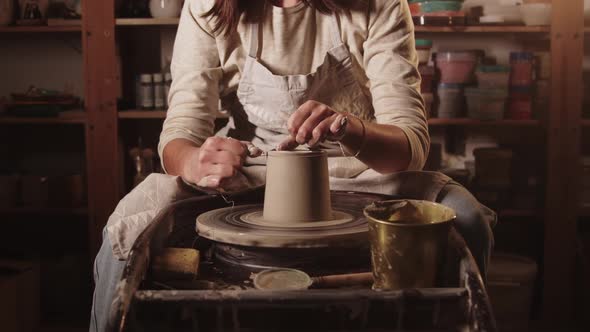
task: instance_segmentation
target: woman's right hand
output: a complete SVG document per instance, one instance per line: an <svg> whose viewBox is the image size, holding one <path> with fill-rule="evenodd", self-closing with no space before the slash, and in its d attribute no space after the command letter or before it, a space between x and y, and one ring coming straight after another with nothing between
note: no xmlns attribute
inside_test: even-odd
<svg viewBox="0 0 590 332"><path fill-rule="evenodd" d="M203 187L217 188L222 184L223 180L228 179L234 176L242 166L247 155L248 149L245 143L234 139L218 137L208 137L201 147L192 149L191 153L187 153L182 166L182 175L185 180Z"/></svg>

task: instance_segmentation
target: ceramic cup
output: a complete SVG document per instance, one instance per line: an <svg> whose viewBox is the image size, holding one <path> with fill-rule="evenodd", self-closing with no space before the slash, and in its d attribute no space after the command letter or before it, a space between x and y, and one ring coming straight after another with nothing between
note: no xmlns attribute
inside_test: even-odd
<svg viewBox="0 0 590 332"><path fill-rule="evenodd" d="M312 151L297 150L293 151L270 151L268 154L263 218L268 221L279 223L289 223L323 221L331 220L332 216L327 158L327 153L323 151Z"/></svg>

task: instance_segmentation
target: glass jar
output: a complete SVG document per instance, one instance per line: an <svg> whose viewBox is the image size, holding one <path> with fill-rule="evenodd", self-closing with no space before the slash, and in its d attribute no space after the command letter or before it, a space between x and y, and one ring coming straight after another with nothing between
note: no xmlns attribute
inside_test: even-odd
<svg viewBox="0 0 590 332"><path fill-rule="evenodd" d="M139 93L138 97L140 101L140 105L142 109L149 110L154 108L154 95L153 82L153 78L151 74L141 74L140 77Z"/></svg>
<svg viewBox="0 0 590 332"><path fill-rule="evenodd" d="M154 101L154 105L155 109L160 110L164 109L165 105L165 97L164 78L162 74L160 73L156 73L154 74L153 75L153 79Z"/></svg>

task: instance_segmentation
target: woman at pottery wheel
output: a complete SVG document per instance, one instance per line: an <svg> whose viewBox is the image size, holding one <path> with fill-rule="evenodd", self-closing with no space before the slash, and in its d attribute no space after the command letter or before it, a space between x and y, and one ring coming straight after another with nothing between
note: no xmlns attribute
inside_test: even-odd
<svg viewBox="0 0 590 332"><path fill-rule="evenodd" d="M95 293L90 330L104 330L116 286L133 242L159 211L172 202L197 194L200 188L231 192L264 184L265 158L259 153L273 149L288 150L299 147L329 150L330 189L379 193L439 202L454 209L457 214L456 227L465 238L484 275L493 240L490 225L495 222L495 214L483 206L465 189L443 174L421 171L427 157L430 143L423 101L419 90L420 80L413 24L406 0L186 0L183 9L175 44L172 62L173 83L170 92L168 114L160 137L159 152L167 175L151 175L120 202L105 227L102 247L95 261ZM231 115L228 126L214 133L214 120L221 107Z"/></svg>

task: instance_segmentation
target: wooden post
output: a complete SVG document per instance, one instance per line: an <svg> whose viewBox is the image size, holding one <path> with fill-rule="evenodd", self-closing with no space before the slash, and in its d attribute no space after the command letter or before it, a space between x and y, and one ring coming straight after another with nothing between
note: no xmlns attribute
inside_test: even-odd
<svg viewBox="0 0 590 332"><path fill-rule="evenodd" d="M97 252L101 241L101 233L109 215L113 210L119 198L120 186L118 169L117 108L117 84L115 38L114 0L103 0L101 1L83 1L84 9L83 38L85 78L85 104L88 120L86 140L87 153L88 190L89 212L89 230L90 252L92 259Z"/></svg>
<svg viewBox="0 0 590 332"><path fill-rule="evenodd" d="M576 192L579 182L576 177L579 167L580 126L582 91L582 78L581 69L583 53L583 2L579 0L570 1L554 0L551 37L552 73L551 85L552 89L551 104L548 120L548 151L544 260L543 318L552 322L569 322L573 318L576 228L578 199Z"/></svg>

